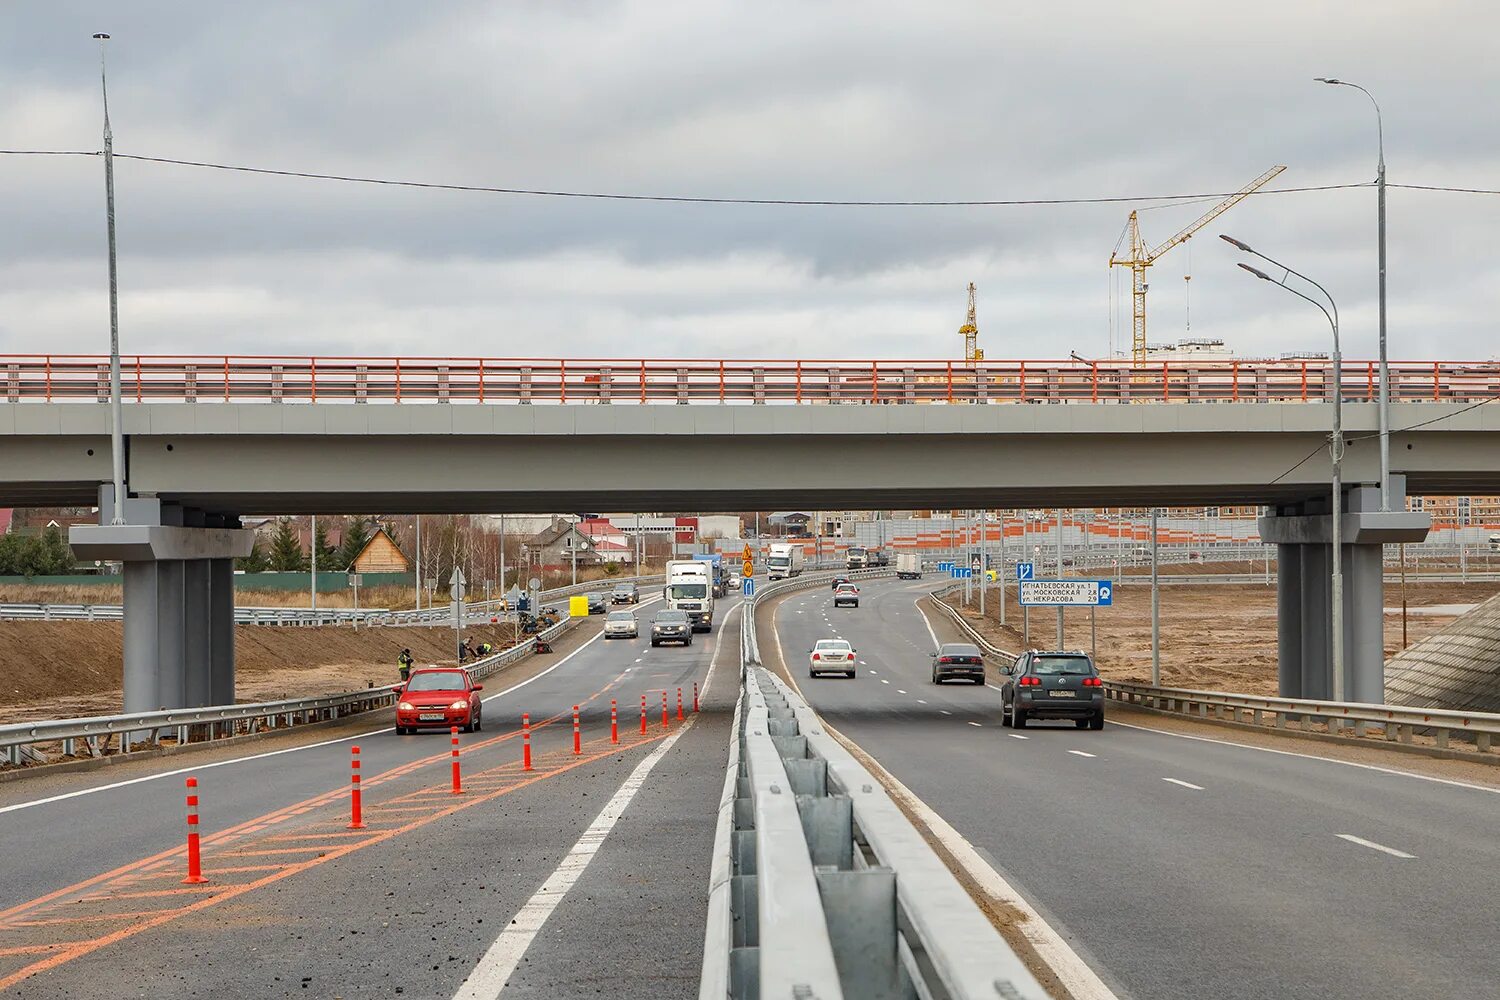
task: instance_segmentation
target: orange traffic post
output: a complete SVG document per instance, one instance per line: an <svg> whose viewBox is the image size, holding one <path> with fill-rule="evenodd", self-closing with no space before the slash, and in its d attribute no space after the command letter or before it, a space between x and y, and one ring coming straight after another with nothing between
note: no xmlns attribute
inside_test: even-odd
<svg viewBox="0 0 1500 1000"><path fill-rule="evenodd" d="M693 683L693 711L696 715L700 711L699 704L699 693L698 684L695 680Z"/></svg>
<svg viewBox="0 0 1500 1000"><path fill-rule="evenodd" d="M360 749L358 745L352 745L351 750L351 820L347 829L355 830L365 828L362 818L361 772Z"/></svg>
<svg viewBox="0 0 1500 1000"><path fill-rule="evenodd" d="M198 826L199 822L198 810L197 779L189 776L186 780L187 832L187 877L182 880L182 884L196 884L208 882L201 872L201 864Z"/></svg>
<svg viewBox="0 0 1500 1000"><path fill-rule="evenodd" d="M669 726L669 716L668 695L666 689L662 689L661 723L664 728Z"/></svg>
<svg viewBox="0 0 1500 1000"><path fill-rule="evenodd" d="M617 712L617 699L611 699L611 740L612 744L619 744L619 738Z"/></svg>
<svg viewBox="0 0 1500 1000"><path fill-rule="evenodd" d="M677 687L677 721L684 721L683 698L682 687Z"/></svg>
<svg viewBox="0 0 1500 1000"><path fill-rule="evenodd" d="M646 735L647 731L647 697L644 693L641 697L640 732L642 736Z"/></svg>
<svg viewBox="0 0 1500 1000"><path fill-rule="evenodd" d="M460 770L458 727L454 726L450 728L451 740L451 762L452 794L458 795L463 793Z"/></svg>
<svg viewBox="0 0 1500 1000"><path fill-rule="evenodd" d="M531 753L531 739L529 719L529 713L523 713L522 724L523 756L523 771L529 771L533 770Z"/></svg>
<svg viewBox="0 0 1500 1000"><path fill-rule="evenodd" d="M581 738L580 723L579 706L575 705L573 708L573 752L576 756L581 754Z"/></svg>

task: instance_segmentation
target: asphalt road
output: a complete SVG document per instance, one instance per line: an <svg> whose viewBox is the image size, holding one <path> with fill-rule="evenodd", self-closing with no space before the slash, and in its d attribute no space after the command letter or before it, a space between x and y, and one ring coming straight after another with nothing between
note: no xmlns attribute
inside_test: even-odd
<svg viewBox="0 0 1500 1000"><path fill-rule="evenodd" d="M1500 892L1500 796L1488 790L1111 724L1102 732L1078 730L1070 723L1032 724L1022 733L999 726L999 690L960 682L930 683L933 635L913 600L936 585L868 582L859 609L833 609L830 592L819 589L788 597L775 613L775 632L794 681L828 722L858 743L961 834L1052 923L1120 997L1173 999L1310 997L1359 1000L1372 996L1493 996L1500 974L1494 901ZM807 653L816 638L851 639L862 661L857 679L807 677Z"/></svg>
<svg viewBox="0 0 1500 1000"><path fill-rule="evenodd" d="M721 602L716 629L687 648L578 636L539 672L540 661L486 679L485 731L460 735L465 793L451 794L448 734L395 735L387 722L367 721L311 741L309 735L222 749L0 787L0 840L12 849L0 875L0 990L17 997L455 996L478 968L490 971L470 995L543 996L696 997L712 844L737 680L739 612ZM177 771L198 774L205 886L183 885L184 779ZM366 830L347 830L350 745L361 746ZM604 838L584 837L606 806L632 791ZM520 713L533 721L534 771L521 770ZM571 708L582 705L583 753L572 754ZM611 698L619 702L621 745L609 743ZM673 742L634 789L631 777L669 739ZM717 652L717 669L693 718L692 683L703 687ZM676 722L676 689L683 687L687 723ZM647 735L640 735L640 696L650 706ZM670 724L662 727L661 691L668 691ZM564 896L558 880L577 876ZM656 608L640 608L643 625Z"/></svg>

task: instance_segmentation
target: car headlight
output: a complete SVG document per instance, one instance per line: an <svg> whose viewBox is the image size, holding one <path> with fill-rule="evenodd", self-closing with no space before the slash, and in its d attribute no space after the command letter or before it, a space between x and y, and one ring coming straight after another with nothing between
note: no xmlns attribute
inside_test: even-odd
<svg viewBox="0 0 1500 1000"><path fill-rule="evenodd" d="M456 710L461 710L467 708L469 703L465 700L460 700L453 702L450 708Z"/></svg>
<svg viewBox="0 0 1500 1000"><path fill-rule="evenodd" d="M412 703L405 701L401 701L398 706L399 709L405 711L410 711L414 709L414 707Z"/></svg>

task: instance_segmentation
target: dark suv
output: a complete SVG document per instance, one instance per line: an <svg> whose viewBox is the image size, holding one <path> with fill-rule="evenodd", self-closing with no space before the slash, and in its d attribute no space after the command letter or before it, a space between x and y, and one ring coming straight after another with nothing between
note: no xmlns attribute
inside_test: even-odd
<svg viewBox="0 0 1500 1000"><path fill-rule="evenodd" d="M1048 719L1073 720L1078 728L1103 729L1105 714L1102 682L1090 657L1081 651L1032 651L1021 654L1013 665L1005 669L1006 676L1002 685L1002 724L1024 729L1029 719Z"/></svg>

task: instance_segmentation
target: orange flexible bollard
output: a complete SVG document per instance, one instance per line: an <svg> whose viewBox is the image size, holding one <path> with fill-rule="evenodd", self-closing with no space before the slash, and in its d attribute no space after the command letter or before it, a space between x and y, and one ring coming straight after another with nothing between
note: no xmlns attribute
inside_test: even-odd
<svg viewBox="0 0 1500 1000"><path fill-rule="evenodd" d="M640 732L643 736L647 734L647 697L644 693L641 698Z"/></svg>
<svg viewBox="0 0 1500 1000"><path fill-rule="evenodd" d="M575 705L573 708L573 752L576 756L581 754L581 738L580 725L579 706Z"/></svg>
<svg viewBox="0 0 1500 1000"><path fill-rule="evenodd" d="M531 738L529 720L529 713L523 713L522 726L523 752L523 771L533 771L531 749Z"/></svg>
<svg viewBox="0 0 1500 1000"><path fill-rule="evenodd" d="M458 727L454 726L450 728L451 738L451 758L452 794L458 795L463 793L460 770Z"/></svg>
<svg viewBox="0 0 1500 1000"><path fill-rule="evenodd" d="M664 728L669 727L669 715L668 696L667 691L663 688L662 693L661 723Z"/></svg>
<svg viewBox="0 0 1500 1000"><path fill-rule="evenodd" d="M360 747L354 744L351 748L351 821L347 829L353 830L364 829L365 825L362 820L362 807Z"/></svg>
<svg viewBox="0 0 1500 1000"><path fill-rule="evenodd" d="M700 711L699 704L699 693L698 684L695 680L693 683L693 711L696 715Z"/></svg>
<svg viewBox="0 0 1500 1000"><path fill-rule="evenodd" d="M187 862L188 868L187 877L182 880L182 884L196 884L208 882L201 872L201 864L198 826L199 822L198 809L197 781L195 777L187 777L186 782L187 794L186 798L187 812Z"/></svg>
<svg viewBox="0 0 1500 1000"><path fill-rule="evenodd" d="M617 712L617 699L611 699L611 740L612 744L619 744L619 738Z"/></svg>

